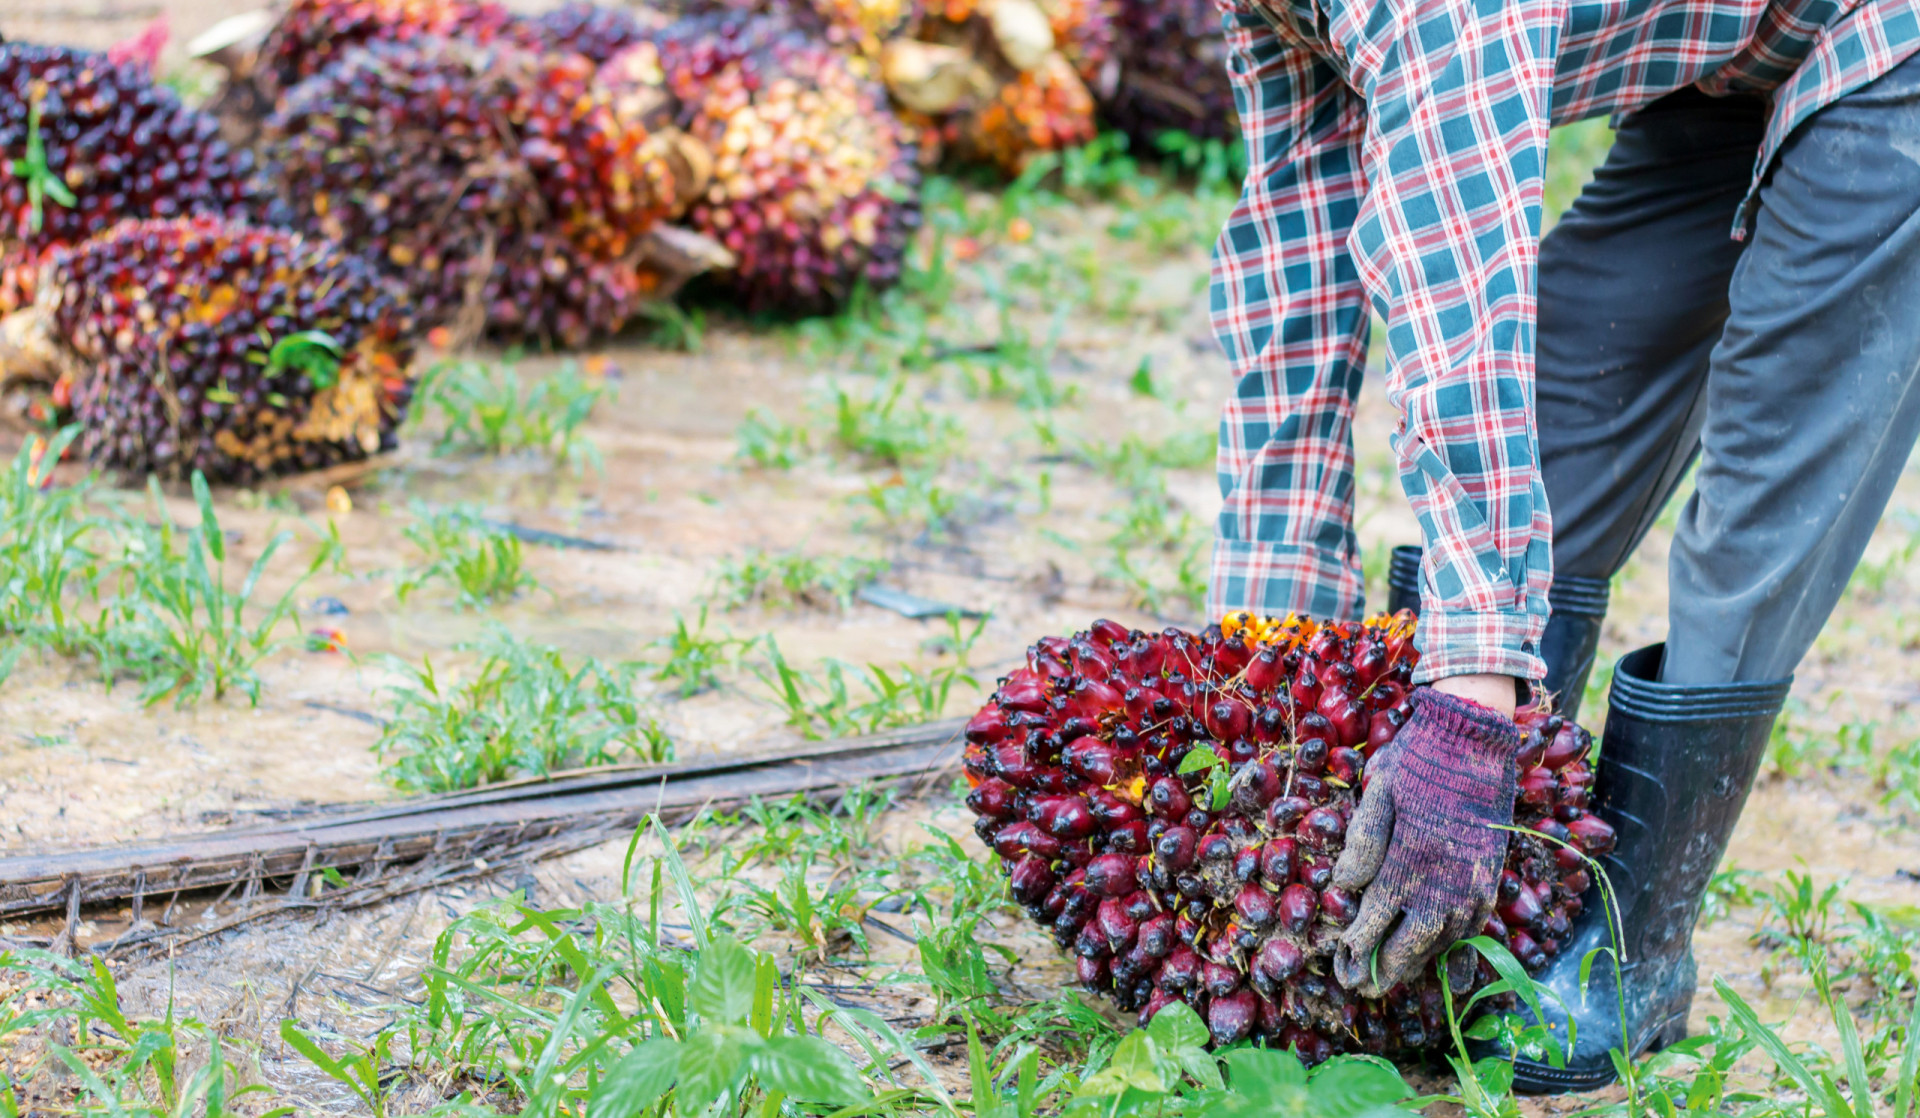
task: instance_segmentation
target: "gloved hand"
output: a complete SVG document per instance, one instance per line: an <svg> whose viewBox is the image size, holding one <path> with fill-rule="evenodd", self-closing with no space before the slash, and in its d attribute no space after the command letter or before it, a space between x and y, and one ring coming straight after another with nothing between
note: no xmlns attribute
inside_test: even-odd
<svg viewBox="0 0 1920 1118"><path fill-rule="evenodd" d="M1360 911L1336 947L1335 973L1343 984L1370 997L1418 975L1443 947L1479 933L1493 909L1510 835L1496 826L1511 823L1517 788L1516 756L1522 737L1515 722L1476 703L1422 687L1413 694L1414 712L1390 744L1370 761L1366 791L1348 826L1345 848L1334 869L1333 884L1351 890L1366 888ZM1458 991L1470 981L1477 962L1471 951L1455 954L1449 979Z"/></svg>

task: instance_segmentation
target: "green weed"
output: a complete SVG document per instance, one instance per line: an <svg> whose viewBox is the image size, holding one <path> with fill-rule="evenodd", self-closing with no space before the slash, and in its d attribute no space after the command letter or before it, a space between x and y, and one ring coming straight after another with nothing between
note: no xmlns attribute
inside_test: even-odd
<svg viewBox="0 0 1920 1118"><path fill-rule="evenodd" d="M957 683L976 690L980 684L967 665L968 653L984 628L984 619L970 632L963 633L957 616L948 618L955 635L955 663L922 670L905 664L889 669L871 663L860 669L839 660L827 659L819 675L789 665L771 634L763 639L768 664L752 669L784 712L789 725L809 738L867 733L942 717Z"/></svg>
<svg viewBox="0 0 1920 1118"><path fill-rule="evenodd" d="M72 656L86 644L88 627L84 619L73 612L74 600L96 597L101 577L100 559L91 541L103 523L90 506L94 490L91 481L72 486L42 489L49 471L79 432L71 427L55 436L44 456L45 470L34 469L30 445L22 447L0 481L0 630L28 643Z"/></svg>
<svg viewBox="0 0 1920 1118"><path fill-rule="evenodd" d="M513 534L488 522L475 508L463 507L434 511L415 504L415 520L403 530L406 537L421 552L424 562L404 569L395 582L396 597L403 603L423 586L440 582L458 589L461 604L475 608L507 600L539 586L537 579L524 567L522 542Z"/></svg>
<svg viewBox="0 0 1920 1118"><path fill-rule="evenodd" d="M718 685L718 670L735 662L750 642L729 636L709 636L706 632L708 612L703 606L694 625L689 627L684 617L675 613L675 631L653 642L653 647L666 651L664 660L646 662L642 667L656 678L673 682L680 697L687 698Z"/></svg>
<svg viewBox="0 0 1920 1118"><path fill-rule="evenodd" d="M905 379L896 375L867 388L850 388L843 382L830 389L832 446L874 465L896 467L942 460L959 443L964 431L953 416L935 412L916 401L904 401Z"/></svg>
<svg viewBox="0 0 1920 1118"><path fill-rule="evenodd" d="M400 663L407 680L392 687L389 720L374 747L386 766L385 776L402 790L441 792L566 769L625 761L661 762L673 759L673 743L633 696L637 664L606 665L590 657L573 667L556 649L527 642L493 627L482 641L461 648L479 653L482 659L465 682L443 681L428 658L417 668Z"/></svg>
<svg viewBox="0 0 1920 1118"><path fill-rule="evenodd" d="M804 429L778 420L763 410L757 408L750 411L736 429L736 457L742 461L763 469L791 469L805 458L808 450L808 439Z"/></svg>
<svg viewBox="0 0 1920 1118"><path fill-rule="evenodd" d="M794 608L847 609L858 589L886 572L890 565L886 560L849 556L815 556L796 552L770 553L755 549L742 556L723 560L715 571L707 601L725 611L752 606L771 609Z"/></svg>
<svg viewBox="0 0 1920 1118"><path fill-rule="evenodd" d="M536 454L577 469L602 467L600 452L582 429L596 406L616 394L612 383L586 374L571 361L549 375L525 383L511 359L494 364L473 360L446 360L430 368L417 389L417 414L438 413L442 424L433 448L435 454L460 453L496 456L518 453Z"/></svg>

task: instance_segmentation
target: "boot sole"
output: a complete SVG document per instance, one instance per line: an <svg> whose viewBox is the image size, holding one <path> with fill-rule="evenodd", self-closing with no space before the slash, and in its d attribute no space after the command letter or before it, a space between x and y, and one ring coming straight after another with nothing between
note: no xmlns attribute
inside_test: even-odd
<svg viewBox="0 0 1920 1118"><path fill-rule="evenodd" d="M1516 1061L1513 1088L1518 1095L1549 1095L1575 1093L1597 1090L1615 1082L1619 1078L1610 1060L1603 1066L1587 1071L1557 1068L1549 1064L1525 1060ZM1646 1052L1656 1052L1684 1038L1687 1032L1687 1012L1681 1011L1662 1020L1634 1050L1634 1058Z"/></svg>

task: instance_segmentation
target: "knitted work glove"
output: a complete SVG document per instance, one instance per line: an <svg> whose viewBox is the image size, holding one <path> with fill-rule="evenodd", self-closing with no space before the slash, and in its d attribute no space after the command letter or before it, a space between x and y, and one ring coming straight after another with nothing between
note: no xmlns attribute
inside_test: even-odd
<svg viewBox="0 0 1920 1118"><path fill-rule="evenodd" d="M1361 909L1335 949L1335 974L1345 986L1371 997L1418 975L1444 947L1479 932L1493 910L1510 835L1496 826L1511 823L1517 788L1516 755L1522 738L1516 723L1476 703L1424 688L1415 691L1413 716L1369 766L1364 794L1348 826L1344 850L1334 869L1333 883L1350 891L1365 888ZM1477 965L1473 951L1454 955L1448 978L1457 991L1465 988Z"/></svg>

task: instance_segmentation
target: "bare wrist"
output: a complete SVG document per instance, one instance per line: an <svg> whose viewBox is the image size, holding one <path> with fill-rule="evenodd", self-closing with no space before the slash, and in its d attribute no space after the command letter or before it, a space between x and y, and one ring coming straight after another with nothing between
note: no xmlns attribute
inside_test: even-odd
<svg viewBox="0 0 1920 1118"><path fill-rule="evenodd" d="M1511 676L1484 673L1451 676L1433 681L1430 685L1434 690L1480 704L1510 719L1515 715L1517 701L1517 680Z"/></svg>

